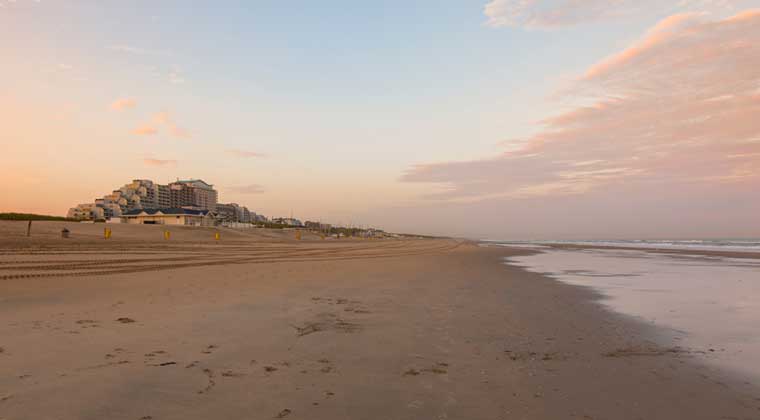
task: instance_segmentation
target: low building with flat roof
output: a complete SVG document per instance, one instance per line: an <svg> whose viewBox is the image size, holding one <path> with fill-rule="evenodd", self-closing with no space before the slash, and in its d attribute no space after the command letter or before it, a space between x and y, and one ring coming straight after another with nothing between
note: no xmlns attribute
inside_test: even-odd
<svg viewBox="0 0 760 420"><path fill-rule="evenodd" d="M194 226L213 226L215 218L209 210L201 210L181 208L169 208L165 209L135 209L122 214L121 218L122 223L133 224L150 224L171 225Z"/></svg>

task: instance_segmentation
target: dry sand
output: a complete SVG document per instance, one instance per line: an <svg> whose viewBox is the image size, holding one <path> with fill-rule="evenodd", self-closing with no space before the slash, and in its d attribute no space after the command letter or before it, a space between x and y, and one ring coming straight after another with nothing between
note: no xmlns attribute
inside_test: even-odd
<svg viewBox="0 0 760 420"><path fill-rule="evenodd" d="M172 228L172 240L162 241L160 226L110 225L115 237L102 240L102 225L35 222L32 239L23 237L24 224L0 222L0 418L5 420L40 419L470 419L760 419L760 393L754 385L702 365L695 354L663 345L656 330L602 309L592 292L502 264L503 256L530 251L488 248L453 240L322 241L312 235L296 242L291 232L223 230L220 244L213 240L214 229ZM73 238L61 240L59 232L66 224Z"/></svg>

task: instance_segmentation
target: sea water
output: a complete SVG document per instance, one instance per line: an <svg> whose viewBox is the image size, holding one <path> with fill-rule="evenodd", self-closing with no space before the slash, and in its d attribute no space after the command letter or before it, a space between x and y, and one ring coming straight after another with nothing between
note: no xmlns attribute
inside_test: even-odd
<svg viewBox="0 0 760 420"><path fill-rule="evenodd" d="M574 245L600 247L611 247L657 249L689 250L700 251L752 252L760 253L760 238L728 239L690 239L686 240L680 239L618 240L567 240L513 241L507 242L495 240L486 240L485 243L504 244L522 247L540 247L550 245Z"/></svg>
<svg viewBox="0 0 760 420"><path fill-rule="evenodd" d="M666 253L647 250L593 249L559 249L538 246L539 254L507 258L507 263L540 273L569 284L591 287L605 296L603 303L611 309L661 327L672 333L680 346L696 354L705 355L710 361L760 380L760 258L728 258L712 256ZM750 248L756 245L731 245Z"/></svg>

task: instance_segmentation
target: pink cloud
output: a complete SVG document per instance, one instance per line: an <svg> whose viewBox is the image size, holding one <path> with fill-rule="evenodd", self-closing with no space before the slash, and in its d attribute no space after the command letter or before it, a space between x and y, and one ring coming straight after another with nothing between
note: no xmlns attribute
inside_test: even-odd
<svg viewBox="0 0 760 420"><path fill-rule="evenodd" d="M663 20L632 46L592 66L570 91L578 95L593 91L593 103L547 119L543 122L544 129L528 141L523 148L484 160L420 165L413 167L401 177L403 181L440 184L441 190L431 196L438 199L467 202L495 199L518 199L590 194L595 191L637 186L638 190L672 191L684 188L713 188L717 185L747 188L760 182L760 75L760 12L748 11L724 20L707 21L694 15L679 15Z"/></svg>
<svg viewBox="0 0 760 420"><path fill-rule="evenodd" d="M166 160L151 158L145 158L144 160L144 164L148 166L154 166L158 167L169 166L176 166L177 162L177 160Z"/></svg>
<svg viewBox="0 0 760 420"><path fill-rule="evenodd" d="M143 136L154 135L158 133L158 129L155 127L149 124L135 128L132 132L134 134Z"/></svg>
<svg viewBox="0 0 760 420"><path fill-rule="evenodd" d="M173 137L180 138L189 138L189 132L183 128L178 126L169 115L168 112L164 111L156 115L154 119L157 123L161 124L166 127L169 132Z"/></svg>
<svg viewBox="0 0 760 420"><path fill-rule="evenodd" d="M487 19L486 25L494 27L503 27L552 28L568 26L597 21L635 15L643 12L674 13L681 11L723 11L730 10L740 0L682 0L678 1L656 0L491 0L485 6L483 12Z"/></svg>
<svg viewBox="0 0 760 420"><path fill-rule="evenodd" d="M591 67L585 74L584 78L589 79L596 78L614 72L615 70L632 63L635 60L647 54L657 54L656 49L662 45L667 46L673 43L673 38L686 35L683 29L691 25L696 25L701 14L689 13L684 13L671 16L663 20L654 27L648 31L646 35L638 42L621 52L614 55Z"/></svg>
<svg viewBox="0 0 760 420"><path fill-rule="evenodd" d="M110 106L111 109L115 111L119 111L136 107L136 101L131 98L122 98L113 102Z"/></svg>
<svg viewBox="0 0 760 420"><path fill-rule="evenodd" d="M134 130L133 133L139 135L157 135L162 127L166 129L170 135L176 138L186 138L190 137L188 131L176 125L170 117L169 112L163 111L154 115L148 122Z"/></svg>

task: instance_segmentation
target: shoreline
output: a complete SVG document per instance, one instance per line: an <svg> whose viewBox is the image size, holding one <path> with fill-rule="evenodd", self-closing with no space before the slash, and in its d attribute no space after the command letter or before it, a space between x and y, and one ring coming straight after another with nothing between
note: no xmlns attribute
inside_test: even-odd
<svg viewBox="0 0 760 420"><path fill-rule="evenodd" d="M506 243L501 244L497 242L485 242L481 241L480 244L487 246L505 247L515 249L533 249L537 251L544 249L575 250L583 250L587 249L596 250L627 250L658 253L680 255L732 258L760 259L760 250L754 251L720 250L690 249L686 249L667 247L647 247L625 246L599 245L571 244L540 244L520 246L514 246L514 244Z"/></svg>
<svg viewBox="0 0 760 420"><path fill-rule="evenodd" d="M188 240L171 246L147 238L139 249L150 254L132 254L136 242L90 246L93 240L58 242L20 254L1 244L0 267L27 265L30 272L84 271L93 256L104 273L3 280L0 316L0 352L0 414L10 419L142 419L267 418L316 419L522 418L669 419L756 418L760 413L760 388L702 363L691 353L676 352L658 342L659 329L610 311L596 301L598 293L502 263L503 258L528 252L447 240L414 240L277 243L246 237L227 248ZM202 265L133 272L119 270L145 264L176 264L201 258ZM262 258L236 264L227 259Z"/></svg>
<svg viewBox="0 0 760 420"><path fill-rule="evenodd" d="M757 315L752 309L752 300L742 300L756 295L757 289L750 286L760 264L760 254L753 258L739 258L732 254L709 252L670 253L644 248L560 246L532 249L530 253L506 258L504 263L546 276L560 283L588 289L597 295L595 300L611 313L629 318L659 331L660 343L675 350L693 354L704 363L715 366L745 381L760 383L760 371L757 366L760 349L753 339ZM714 276L723 276L720 288L715 290Z"/></svg>

